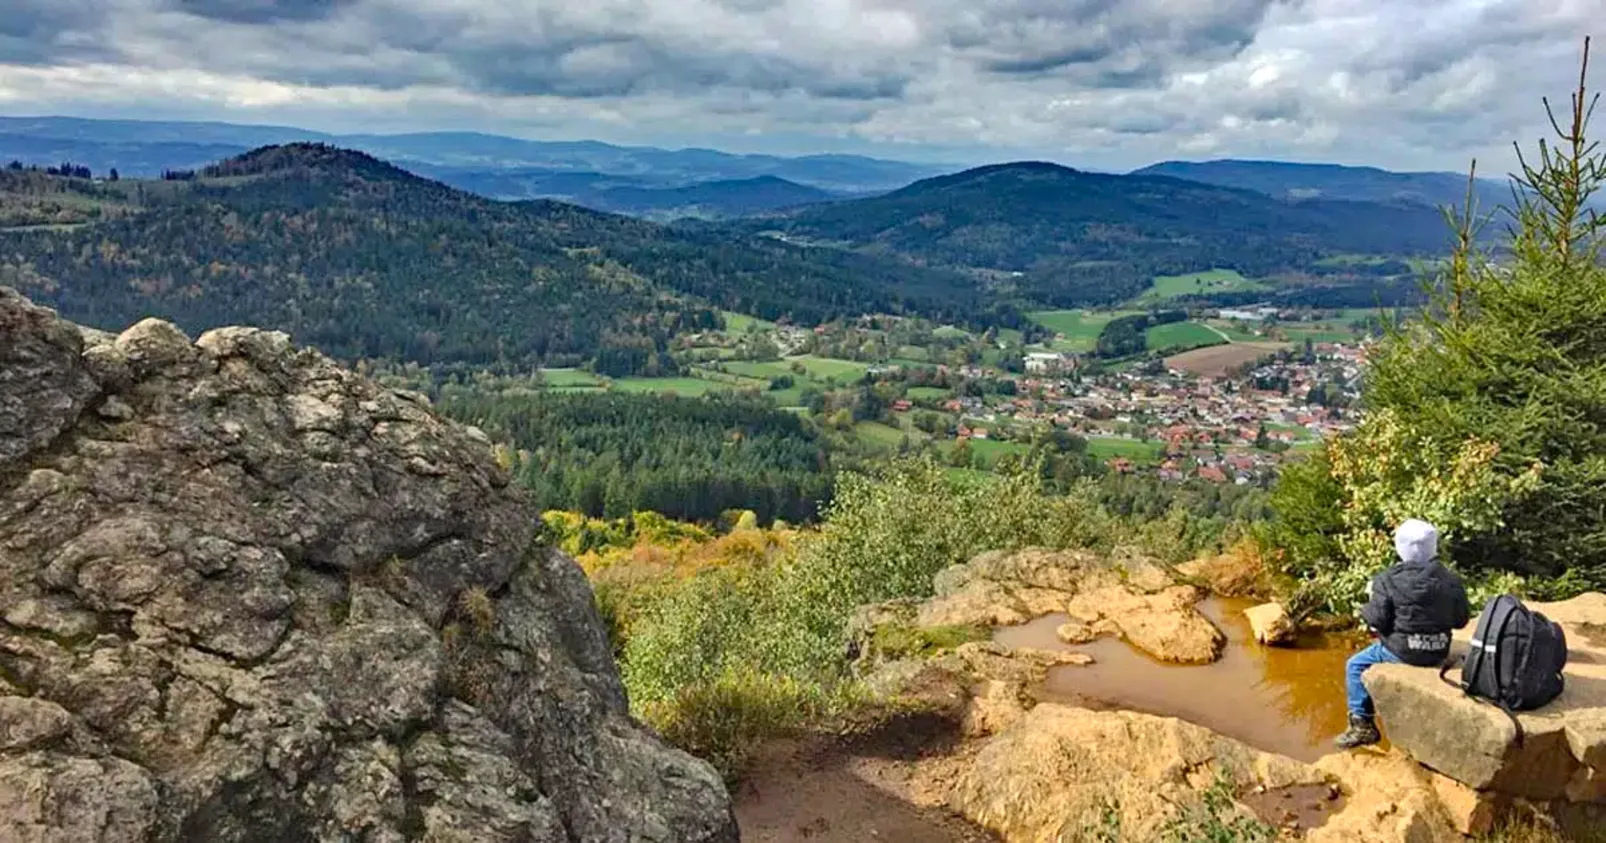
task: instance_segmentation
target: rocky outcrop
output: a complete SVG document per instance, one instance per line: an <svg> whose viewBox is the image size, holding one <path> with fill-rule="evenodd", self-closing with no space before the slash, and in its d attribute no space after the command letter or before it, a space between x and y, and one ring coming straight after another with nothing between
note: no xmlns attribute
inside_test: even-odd
<svg viewBox="0 0 1606 843"><path fill-rule="evenodd" d="M1566 800L1576 802L1606 802L1606 595L1593 593L1560 603L1531 605L1564 627L1570 648L1564 694L1543 709L1518 715L1524 732L1521 740L1507 715L1496 707L1473 700L1441 681L1436 670L1389 665L1369 669L1364 680L1376 702L1383 727L1392 743L1426 766L1474 790L1538 800ZM1455 634L1454 657L1464 653L1475 622Z"/></svg>
<svg viewBox="0 0 1606 843"><path fill-rule="evenodd" d="M1180 585L1168 571L1142 558L1113 559L1082 551L1025 550L1014 552L989 552L940 572L934 580L935 597L916 606L914 624L923 627L960 625L989 627L1019 624L1047 614L1066 613L1080 625L1065 629L1062 638L1087 640L1102 635L1118 636L1160 660L1182 663L1207 663L1218 657L1226 640L1220 631L1193 607L1205 595L1191 586Z"/></svg>
<svg viewBox="0 0 1606 843"><path fill-rule="evenodd" d="M1098 630L1110 628L1129 643L1159 660L1180 664L1208 664L1219 658L1226 643L1225 635L1193 607L1205 596L1193 586L1172 586L1154 593L1137 592L1129 584L1081 592L1068 602L1066 610L1071 617Z"/></svg>
<svg viewBox="0 0 1606 843"><path fill-rule="evenodd" d="M1249 623L1256 641L1263 644L1277 646L1293 644L1297 637L1297 628L1285 609L1277 603L1266 603L1244 610L1244 614Z"/></svg>
<svg viewBox="0 0 1606 843"><path fill-rule="evenodd" d="M1421 768L1398 755L1357 754L1329 757L1312 766L1260 751L1183 721L1129 712L1102 712L1042 703L982 746L949 797L952 808L1011 842L1088 839L1146 841L1166 838L1166 826L1176 821L1198 823L1207 792L1225 787L1232 804L1217 819L1229 821L1235 816L1285 828L1315 843L1448 843L1461 838L1448 823Z"/></svg>
<svg viewBox="0 0 1606 843"><path fill-rule="evenodd" d="M193 342L171 324L147 319L115 337L84 332L0 288L0 720L0 839L39 841L505 840L734 841L737 836L724 787L711 767L661 743L632 720L586 580L568 557L533 544L535 516L498 467L482 434L437 419L420 396L386 390L273 333L243 328L212 330Z"/></svg>
<svg viewBox="0 0 1606 843"><path fill-rule="evenodd" d="M1309 832L1306 843L1460 843L1462 836L1433 787L1425 770L1397 752L1358 751L1332 754L1317 760L1313 766L1339 783L1348 798L1343 809Z"/></svg>
<svg viewBox="0 0 1606 843"><path fill-rule="evenodd" d="M1327 784L1323 773L1292 760L1261 753L1202 728L1178 720L1127 712L1099 712L1054 704L1040 704L982 747L950 798L954 809L1009 841L1075 840L1096 829L1119 827L1122 840L1157 840L1162 827L1188 805L1199 805L1201 792L1224 778L1237 790Z"/></svg>

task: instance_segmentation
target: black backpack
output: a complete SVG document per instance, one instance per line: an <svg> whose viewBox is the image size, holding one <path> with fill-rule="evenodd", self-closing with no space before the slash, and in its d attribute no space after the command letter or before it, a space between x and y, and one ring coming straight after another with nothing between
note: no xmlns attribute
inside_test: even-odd
<svg viewBox="0 0 1606 843"><path fill-rule="evenodd" d="M1562 693L1564 686L1562 672L1567 660L1567 646L1564 632L1558 624L1525 606L1515 595L1500 595L1489 600L1480 614L1463 667L1459 685L1467 694L1493 702L1509 713L1537 709L1549 703ZM1447 664L1441 676L1450 669Z"/></svg>

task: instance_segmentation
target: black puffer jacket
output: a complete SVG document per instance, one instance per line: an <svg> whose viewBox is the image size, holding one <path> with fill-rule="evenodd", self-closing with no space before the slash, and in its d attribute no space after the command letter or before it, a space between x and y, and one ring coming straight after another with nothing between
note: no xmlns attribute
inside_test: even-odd
<svg viewBox="0 0 1606 843"><path fill-rule="evenodd" d="M1385 570L1373 580L1371 599L1361 609L1362 618L1381 638L1385 646L1405 663L1417 666L1438 666L1448 657L1450 646L1450 632L1469 622L1471 609L1462 578L1436 560L1424 562L1402 561Z"/></svg>

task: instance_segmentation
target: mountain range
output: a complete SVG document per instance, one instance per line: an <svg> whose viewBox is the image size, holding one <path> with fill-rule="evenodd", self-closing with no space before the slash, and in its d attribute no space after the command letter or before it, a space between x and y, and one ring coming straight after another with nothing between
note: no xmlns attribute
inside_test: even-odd
<svg viewBox="0 0 1606 843"><path fill-rule="evenodd" d="M280 328L339 357L404 359L447 368L600 362L617 373L661 367L668 338L681 331L718 326L717 308L811 323L867 312L918 312L953 321L970 322L988 313L975 284L962 275L838 250L816 250L724 232L678 229L547 200L499 203L429 180L361 153L313 143L266 147L203 169L191 179L105 181L51 176L35 171L0 171L0 216L12 229L0 232L0 281L84 323L114 328L156 314L195 332L226 323Z"/></svg>
<svg viewBox="0 0 1606 843"><path fill-rule="evenodd" d="M91 325L120 326L156 314L194 331L238 322L282 329L339 357L409 360L449 372L589 363L610 374L672 370L668 344L679 333L718 326L720 309L806 324L871 312L918 315L973 326L1019 326L1028 307L1118 303L1145 291L1154 276L1229 267L1266 283L1242 295L1323 306L1366 306L1416 291L1404 259L1442 254L1449 238L1437 211L1418 204L1279 199L1257 192L1162 176L1089 173L1039 161L994 165L922 180L884 195L849 198L735 219L666 225L549 200L494 201L359 152L322 144L272 145L164 179L91 179L22 168L0 170L0 281ZM701 207L724 202L731 212L754 213L733 199L760 192L776 203L806 201L818 193L775 178L672 189L602 188L575 175L576 184L612 196L619 205Z"/></svg>
<svg viewBox="0 0 1606 843"><path fill-rule="evenodd" d="M1385 203L1459 207L1465 205L1469 187L1468 175L1443 172L1394 172L1377 168L1273 161L1217 160L1200 162L1166 161L1133 171L1133 175L1167 176L1221 186L1247 189L1286 200L1333 199ZM1480 177L1470 184L1477 207L1488 212L1513 203L1511 187L1505 182Z"/></svg>
<svg viewBox="0 0 1606 843"><path fill-rule="evenodd" d="M1363 272L1354 261L1335 261L1345 255L1421 257L1443 252L1449 233L1440 213L1428 206L1314 199L1287 202L1255 191L1155 175L1091 173L1040 161L983 167L925 180L881 196L812 206L731 223L728 228L816 246L826 245L923 264L989 272L1024 298L1050 305L1119 302L1139 293L1153 277L1227 266L1253 277L1276 277L1348 285L1359 281L1370 298L1380 264L1372 261ZM1394 275L1409 271L1395 261Z"/></svg>
<svg viewBox="0 0 1606 843"><path fill-rule="evenodd" d="M464 132L337 135L292 127L206 123L46 117L0 117L0 160L51 167L68 160L102 174L116 167L124 176L157 176L165 170L191 170L265 145L312 141L363 151L451 185L494 199L554 198L597 209L661 219L684 217L719 218L772 211L800 203L885 192L961 169L848 155L788 157L726 153L712 150L621 146L592 141L539 141ZM1278 199L1331 199L1403 204L1460 205L1468 183L1463 173L1398 173L1375 168L1268 161L1221 160L1200 162L1166 161L1134 171L1133 175L1162 175L1260 192ZM1491 209L1512 199L1505 182L1480 178L1475 188L1481 207Z"/></svg>

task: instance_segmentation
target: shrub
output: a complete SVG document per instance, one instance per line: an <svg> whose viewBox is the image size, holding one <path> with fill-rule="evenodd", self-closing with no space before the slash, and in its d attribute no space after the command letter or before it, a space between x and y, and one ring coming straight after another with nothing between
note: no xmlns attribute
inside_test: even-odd
<svg viewBox="0 0 1606 843"><path fill-rule="evenodd" d="M642 714L670 743L714 764L729 781L738 776L754 748L764 741L797 733L812 726L828 723L857 703L845 687L829 690L821 685L771 673L745 669L732 669L706 681L680 688L668 697L643 705Z"/></svg>

